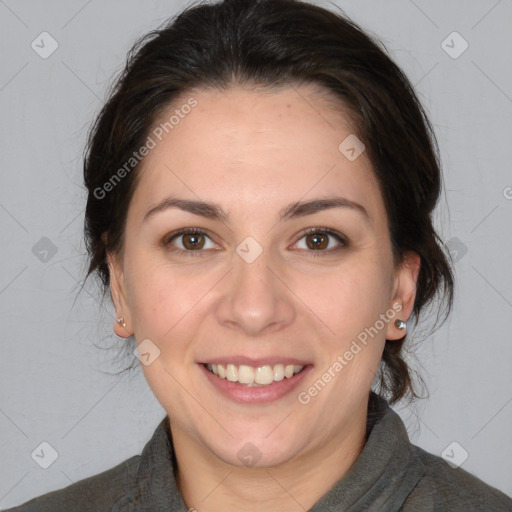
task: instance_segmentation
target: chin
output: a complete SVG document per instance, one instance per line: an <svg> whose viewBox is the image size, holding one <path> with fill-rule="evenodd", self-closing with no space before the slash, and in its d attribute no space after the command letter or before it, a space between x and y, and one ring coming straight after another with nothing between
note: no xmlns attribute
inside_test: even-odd
<svg viewBox="0 0 512 512"><path fill-rule="evenodd" d="M210 449L218 458L231 465L241 468L257 468L274 467L285 463L295 456L297 445L290 436L285 436L285 438L265 439L265 436L238 436L234 439L232 439L228 442L216 447L217 442L210 445Z"/></svg>

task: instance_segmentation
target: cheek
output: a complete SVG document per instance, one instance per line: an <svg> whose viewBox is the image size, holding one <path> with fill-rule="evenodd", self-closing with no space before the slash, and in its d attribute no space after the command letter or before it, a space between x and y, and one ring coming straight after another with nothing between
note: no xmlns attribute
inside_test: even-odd
<svg viewBox="0 0 512 512"><path fill-rule="evenodd" d="M322 346L322 358L319 367L322 371L330 369L336 377L325 375L325 379L333 382L330 393L325 394L321 400L337 400L338 393L344 392L348 389L355 390L366 390L371 384L380 362L385 340L387 323L379 319L390 308L389 299L390 293L389 270L374 258L360 254L358 258L346 265L339 267L320 282L316 280L315 292L308 295L308 304L325 326L329 327L325 331L326 335L318 337L318 341Z"/></svg>
<svg viewBox="0 0 512 512"><path fill-rule="evenodd" d="M194 275L182 268L163 263L156 263L149 258L139 258L133 260L133 264L127 265L128 291L136 339L150 338L158 344L162 344L169 339L173 339L173 344L179 344L180 337L176 334L187 325L192 317L202 311L202 300L218 279L205 273L200 276Z"/></svg>
<svg viewBox="0 0 512 512"><path fill-rule="evenodd" d="M320 276L300 276L301 290L299 297L304 297L305 301L318 316L331 326L334 331L345 332L364 327L368 323L389 307L389 272L381 263L370 257L360 254L349 261L333 269L330 273Z"/></svg>
<svg viewBox="0 0 512 512"><path fill-rule="evenodd" d="M140 273L138 281L132 282L131 301L131 309L133 316L135 334L137 339L142 336L151 338L156 342L162 339L165 335L179 320L185 313L188 303L186 297L188 290L182 286L179 279L171 279L165 274L157 271Z"/></svg>

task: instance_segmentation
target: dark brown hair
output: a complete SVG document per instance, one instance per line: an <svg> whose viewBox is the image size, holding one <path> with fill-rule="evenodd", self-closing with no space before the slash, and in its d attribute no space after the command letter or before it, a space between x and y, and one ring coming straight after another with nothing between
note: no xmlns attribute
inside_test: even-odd
<svg viewBox="0 0 512 512"><path fill-rule="evenodd" d="M441 179L437 143L430 123L407 78L390 58L382 44L368 35L346 16L299 0L226 0L215 3L193 5L158 29L143 36L131 49L125 67L111 89L109 96L90 131L84 162L84 178L88 193L85 220L85 233L90 262L87 277L96 272L100 276L105 292L109 286L109 273L106 259L107 251L119 252L123 245L123 234L128 208L136 183L138 164L106 190L105 185L144 143L156 121L173 102L193 88L210 87L226 89L236 84L252 87L277 87L289 85L314 84L326 89L349 113L358 137L364 144L380 186L387 212L395 263L400 264L405 251L414 250L421 258L413 316L417 326L420 312L438 296L442 299L437 310L437 320L445 302L445 320L452 308L454 279L445 247L433 227L432 215L441 191ZM380 369L379 383L381 391L392 404L407 395L416 396L408 366L402 356L406 335L399 341L386 341Z"/></svg>

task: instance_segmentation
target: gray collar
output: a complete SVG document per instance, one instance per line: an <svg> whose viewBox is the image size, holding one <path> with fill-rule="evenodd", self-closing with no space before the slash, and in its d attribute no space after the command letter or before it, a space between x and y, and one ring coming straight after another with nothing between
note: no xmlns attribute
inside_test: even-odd
<svg viewBox="0 0 512 512"><path fill-rule="evenodd" d="M427 469L418 457L414 456L406 429L399 415L393 411L385 400L371 391L367 427L367 441L361 453L346 475L333 486L313 507L309 512L354 512L358 511L379 512L397 512L405 500ZM187 508L176 485L174 470L176 464L167 415L158 426L152 438L146 445L141 455L137 478L139 485L137 495L132 495L128 501L123 500L124 511L131 504L134 510L150 510L156 512L187 512Z"/></svg>
<svg viewBox="0 0 512 512"><path fill-rule="evenodd" d="M380 512L397 512L407 497L427 470L420 458L414 455L405 425L400 417L383 398L372 392L370 399L371 415L369 410L367 429L368 435L366 444L358 458L345 476L340 480L316 503L310 512L353 512L357 511Z"/></svg>

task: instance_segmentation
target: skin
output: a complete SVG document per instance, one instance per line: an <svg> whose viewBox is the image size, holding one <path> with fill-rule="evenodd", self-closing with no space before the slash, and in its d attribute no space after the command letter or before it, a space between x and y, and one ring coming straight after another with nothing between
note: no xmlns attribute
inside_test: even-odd
<svg viewBox="0 0 512 512"><path fill-rule="evenodd" d="M416 253L408 253L402 265L394 268L385 207L366 153L350 162L337 147L351 133L349 119L330 105L320 90L304 85L271 91L234 87L226 91L203 89L190 92L199 104L147 155L128 211L123 252L109 255L112 295L118 316L123 316L126 326L114 323L115 332L124 338L134 334L138 344L147 338L159 348L160 354L150 365L141 365L150 387L169 416L178 465L177 483L187 506L201 511L236 510L300 511L310 509L350 468L364 448L368 398L386 340L400 339L405 334L390 321L306 406L298 401L297 392L307 390L349 348L354 338L393 306L403 308L395 318L407 319L412 311L420 259ZM199 365L201 361L240 354L253 358L278 355L308 360L314 367L298 390L271 404L239 404L221 395L206 379ZM350 208L334 208L279 222L279 212L290 203L336 195L358 202L367 210L370 219ZM229 221L211 220L173 207L143 219L147 212L169 196L218 203L229 215ZM312 236L302 233L306 228L328 228L349 238L347 247L330 234L321 249L312 249ZM254 238L264 251L253 263L247 263L235 250L248 235ZM166 247L162 241L176 230L188 227L204 231L197 250L187 235L173 239ZM262 456L254 466L248 468L236 455L248 443L255 445Z"/></svg>

